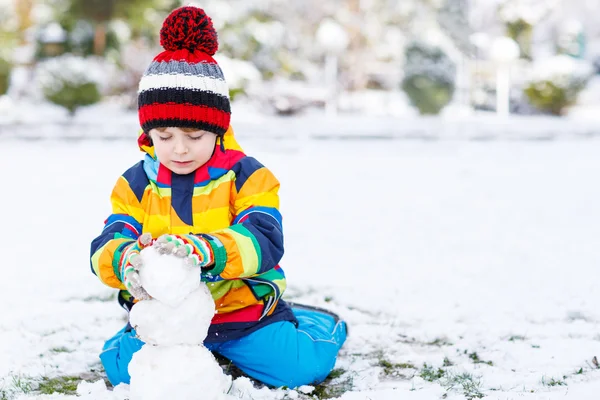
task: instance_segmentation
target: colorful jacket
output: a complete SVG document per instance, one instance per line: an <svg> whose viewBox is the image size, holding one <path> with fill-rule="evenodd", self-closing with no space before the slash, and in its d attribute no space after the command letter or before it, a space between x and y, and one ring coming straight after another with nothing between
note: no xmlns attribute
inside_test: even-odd
<svg viewBox="0 0 600 400"><path fill-rule="evenodd" d="M118 266L122 250L143 233L150 232L155 239L163 234L207 234L215 256L215 265L208 275L203 275L201 280L206 281L215 302L216 312L206 341L223 341L243 336L268 323L280 320L295 321L291 309L280 299L286 287L285 274L278 264L284 252L281 214L279 210L279 182L272 173L254 158L246 156L236 141L230 128L222 139L217 139L217 146L211 159L192 174L180 175L173 173L157 161L151 143L140 143L141 149L146 152L144 159L126 171L118 180L111 195L112 213L105 222L104 230L91 244L91 269L105 285L119 289L119 303L129 310L135 301L122 284Z"/></svg>

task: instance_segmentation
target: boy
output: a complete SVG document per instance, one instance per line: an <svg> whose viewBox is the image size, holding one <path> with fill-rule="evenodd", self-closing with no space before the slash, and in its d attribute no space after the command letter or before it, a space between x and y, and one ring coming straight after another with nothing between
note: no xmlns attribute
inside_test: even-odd
<svg viewBox="0 0 600 400"><path fill-rule="evenodd" d="M113 211L106 221L102 234L91 243L91 269L105 285L120 289L118 302L128 310L138 301L150 298L141 285L137 271L143 267L139 253L142 248L158 241L163 247L167 241L193 257L200 279L207 283L215 301L216 311L205 344L210 350L228 359L247 375L268 385L294 387L322 382L334 367L337 354L346 338L346 324L335 315L326 311L299 305L292 306L281 299L286 286L285 276L278 264L284 252L278 193L279 183L272 173L253 158L246 156L236 141L230 126L230 106L227 86L220 68L212 57L218 48L217 36L210 19L203 10L195 7L183 7L173 11L166 19L161 30L161 45L166 49L155 58L140 81L138 102L140 123L143 130L138 140L139 147L146 153L143 160L129 169L118 179L111 197ZM128 365L133 355L143 344L136 336L135 330L128 324L106 343L100 356L111 384L129 383Z"/></svg>

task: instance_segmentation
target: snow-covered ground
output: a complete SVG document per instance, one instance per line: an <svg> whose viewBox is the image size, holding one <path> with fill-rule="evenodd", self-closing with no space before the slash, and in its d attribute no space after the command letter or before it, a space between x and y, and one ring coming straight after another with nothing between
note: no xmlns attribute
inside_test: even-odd
<svg viewBox="0 0 600 400"><path fill-rule="evenodd" d="M282 263L289 280L288 299L328 307L349 321L350 335L337 364L336 377L322 390L345 400L413 400L478 398L497 399L599 399L600 373L592 358L600 355L599 275L600 199L600 140L487 142L449 141L331 141L295 140L242 140L242 145L277 174L283 185L281 191L287 251ZM0 142L0 165L4 172L2 182L0 313L0 398L41 399L75 398L62 395L36 395L31 389L58 376L82 376L93 382L99 378L98 354L104 340L125 324L125 315L107 289L90 272L88 259L89 241L98 234L109 211L109 195L117 176L140 157L133 141L30 142L5 140ZM252 389L239 379L237 397L252 399L293 399L306 397L297 391ZM126 387L109 394L99 382L96 387L80 387L80 392L98 390L85 399L125 399Z"/></svg>
<svg viewBox="0 0 600 400"><path fill-rule="evenodd" d="M273 115L266 106L261 103L240 101L233 104L232 123L238 136L243 139L360 139L382 139L462 141L466 140L487 141L576 140L600 136L600 102L596 101L596 90L587 94L589 101L587 105L574 107L567 117L537 116L514 116L503 118L489 112L478 112L459 106L451 105L445 108L441 115L433 117L419 117L404 105L395 104L397 94L360 93L355 99L346 98L350 102L362 99L374 109L384 110L388 106L387 112L378 114L366 107L350 111L341 112L335 117L328 116L321 109L308 108L293 117ZM0 141L19 139L23 140L62 139L77 141L89 139L112 140L130 140L136 138L139 127L137 111L128 111L114 101L81 108L71 119L64 108L45 102L14 102L8 96L0 97Z"/></svg>

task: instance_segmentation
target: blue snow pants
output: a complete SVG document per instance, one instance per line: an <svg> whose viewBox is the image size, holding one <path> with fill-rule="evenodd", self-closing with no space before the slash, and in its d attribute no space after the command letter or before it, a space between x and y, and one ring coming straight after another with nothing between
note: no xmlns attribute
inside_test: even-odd
<svg viewBox="0 0 600 400"><path fill-rule="evenodd" d="M311 384L318 384L326 378L334 367L337 355L347 336L346 323L324 312L309 308L291 308L298 321L298 328L294 323L287 321L279 321L265 326L241 338L220 343L205 343L206 348L228 359L243 372L254 379L273 387L285 386L291 388ZM130 383L128 365L136 351L140 350L144 343L136 337L136 331L123 329L105 343L100 358L110 382L115 386L120 383Z"/></svg>

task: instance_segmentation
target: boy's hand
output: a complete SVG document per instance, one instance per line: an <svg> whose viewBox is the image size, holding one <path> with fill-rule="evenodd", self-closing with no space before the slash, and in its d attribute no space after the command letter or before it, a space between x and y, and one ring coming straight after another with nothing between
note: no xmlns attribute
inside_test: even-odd
<svg viewBox="0 0 600 400"><path fill-rule="evenodd" d="M139 300L147 300L152 298L142 286L140 277L138 271L143 267L143 261L140 255L141 250L152 243L152 237L150 233L145 233L140 236L137 241L129 245L124 252L121 264L121 273L122 281L129 293L135 298Z"/></svg>
<svg viewBox="0 0 600 400"><path fill-rule="evenodd" d="M200 236L192 235L180 235L166 234L161 236L154 242L153 246L162 254L173 254L178 257L185 259L185 263L190 266L196 266L202 268L212 266L214 262L214 255L211 247L208 241Z"/></svg>

